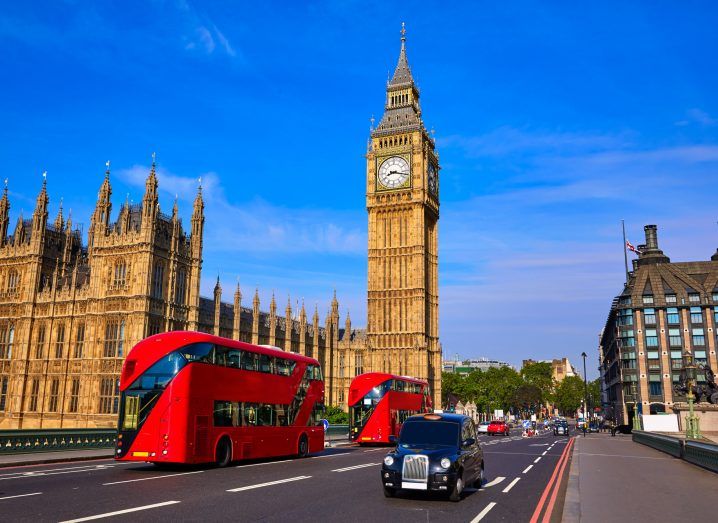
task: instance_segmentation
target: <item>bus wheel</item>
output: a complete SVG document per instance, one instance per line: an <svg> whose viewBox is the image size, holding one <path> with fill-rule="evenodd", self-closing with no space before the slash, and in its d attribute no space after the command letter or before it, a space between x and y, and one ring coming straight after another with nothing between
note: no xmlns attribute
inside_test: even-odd
<svg viewBox="0 0 718 523"><path fill-rule="evenodd" d="M308 440L306 435L302 434L299 441L298 446L298 457L302 458L307 457L309 453L308 448Z"/></svg>
<svg viewBox="0 0 718 523"><path fill-rule="evenodd" d="M228 466L231 461L231 454L232 454L230 441L226 438L222 438L218 444L216 452L216 456L215 461L217 466L221 468Z"/></svg>

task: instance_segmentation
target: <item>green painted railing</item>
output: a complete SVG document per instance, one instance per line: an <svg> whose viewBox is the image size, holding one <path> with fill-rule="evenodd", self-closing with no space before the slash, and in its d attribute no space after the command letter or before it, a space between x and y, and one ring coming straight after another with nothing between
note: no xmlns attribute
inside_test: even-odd
<svg viewBox="0 0 718 523"><path fill-rule="evenodd" d="M113 429L30 429L28 430L8 430L0 431L0 455L38 452L111 448L115 445L117 431Z"/></svg>
<svg viewBox="0 0 718 523"><path fill-rule="evenodd" d="M656 449L669 454L680 459L682 452L681 440L673 437L642 431L633 430L632 433L632 438L635 442L652 447Z"/></svg>
<svg viewBox="0 0 718 523"><path fill-rule="evenodd" d="M633 430L633 441L646 445L712 471L718 472L718 445L705 441L700 441L690 440L668 436L666 435Z"/></svg>
<svg viewBox="0 0 718 523"><path fill-rule="evenodd" d="M718 472L718 445L703 442L693 441L685 441L683 459L697 465L705 468L714 472Z"/></svg>

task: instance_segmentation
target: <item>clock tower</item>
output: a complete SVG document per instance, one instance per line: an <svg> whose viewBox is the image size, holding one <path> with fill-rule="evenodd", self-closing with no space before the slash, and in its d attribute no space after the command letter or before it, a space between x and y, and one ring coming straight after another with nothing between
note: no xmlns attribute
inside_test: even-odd
<svg viewBox="0 0 718 523"><path fill-rule="evenodd" d="M384 114L378 126L372 129L367 155L366 199L368 214L368 309L367 346L371 355L372 371L406 375L429 380L435 408L440 408L441 384L441 349L438 336L438 270L439 164L434 142L424 127L419 100L419 90L414 81L407 61L405 30L402 23L400 56L393 76L387 85Z"/></svg>

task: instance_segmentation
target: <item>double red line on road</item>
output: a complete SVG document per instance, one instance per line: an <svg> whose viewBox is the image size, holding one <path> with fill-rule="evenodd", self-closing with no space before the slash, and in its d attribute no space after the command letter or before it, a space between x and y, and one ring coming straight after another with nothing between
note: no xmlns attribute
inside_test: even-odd
<svg viewBox="0 0 718 523"><path fill-rule="evenodd" d="M544 516L541 520L542 523L548 523L552 515L555 503L568 460L572 446L575 438L571 437L557 463L552 475L542 495L530 520L530 523L538 523L541 513L544 512Z"/></svg>

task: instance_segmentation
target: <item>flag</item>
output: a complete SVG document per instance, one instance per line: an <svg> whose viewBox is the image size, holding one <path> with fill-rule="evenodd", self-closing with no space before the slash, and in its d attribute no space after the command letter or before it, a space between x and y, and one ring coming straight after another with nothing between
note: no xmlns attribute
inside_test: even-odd
<svg viewBox="0 0 718 523"><path fill-rule="evenodd" d="M628 250L639 255L642 254L642 251L638 250L635 246L630 243L630 241L626 240L626 246Z"/></svg>

